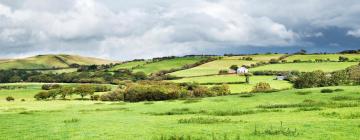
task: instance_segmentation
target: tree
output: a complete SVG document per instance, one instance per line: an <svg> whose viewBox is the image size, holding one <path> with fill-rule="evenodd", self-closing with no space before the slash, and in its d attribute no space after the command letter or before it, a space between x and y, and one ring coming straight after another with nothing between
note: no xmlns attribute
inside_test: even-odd
<svg viewBox="0 0 360 140"><path fill-rule="evenodd" d="M238 67L239 69L238 65L231 65L230 68L232 70L237 71Z"/></svg>
<svg viewBox="0 0 360 140"><path fill-rule="evenodd" d="M72 95L73 91L73 88L71 87L67 87L63 86L65 87L61 87L59 93L58 93L61 97L62 99L66 99L66 96L71 95Z"/></svg>
<svg viewBox="0 0 360 140"><path fill-rule="evenodd" d="M58 95L59 95L60 91L61 90L53 89L51 90L49 90L48 93L50 97L54 100L55 100Z"/></svg>
<svg viewBox="0 0 360 140"><path fill-rule="evenodd" d="M11 83L21 82L22 80L20 76L14 75L16 76L12 76L9 80L10 84Z"/></svg>
<svg viewBox="0 0 360 140"><path fill-rule="evenodd" d="M250 77L253 75L250 73L245 73L244 75L246 79L245 80L248 85L250 82Z"/></svg>
<svg viewBox="0 0 360 140"><path fill-rule="evenodd" d="M345 62L349 61L349 58L343 56L339 56L339 61L341 62Z"/></svg>
<svg viewBox="0 0 360 140"><path fill-rule="evenodd" d="M134 81L145 80L147 79L147 75L143 72L137 72L133 74L134 80Z"/></svg>
<svg viewBox="0 0 360 140"><path fill-rule="evenodd" d="M75 88L75 93L80 95L82 99L86 96L89 95L93 95L95 91L93 87L90 85L81 85Z"/></svg>

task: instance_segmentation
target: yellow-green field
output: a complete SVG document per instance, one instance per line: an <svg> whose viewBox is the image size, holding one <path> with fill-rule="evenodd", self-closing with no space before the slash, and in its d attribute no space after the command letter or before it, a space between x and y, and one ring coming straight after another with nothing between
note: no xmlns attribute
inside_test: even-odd
<svg viewBox="0 0 360 140"><path fill-rule="evenodd" d="M193 64L202 60L206 59L206 57L184 57L180 58L177 58L165 60L157 62L150 63L143 65L139 66L132 70L135 72L140 72L140 71L145 73L148 74L154 73L163 70L167 70L180 68L188 64Z"/></svg>
<svg viewBox="0 0 360 140"><path fill-rule="evenodd" d="M359 63L357 62L323 62L319 63L294 63L274 64L266 65L258 67L257 67L250 69L251 72L256 71L293 71L308 72L317 70L321 70L325 72L330 72L344 69L351 66L356 65Z"/></svg>
<svg viewBox="0 0 360 140"><path fill-rule="evenodd" d="M286 60L289 62L291 62L295 60L307 61L311 60L314 61L317 59L327 60L328 59L332 61L338 61L340 56L343 56L349 58L351 60L360 59L360 54L310 54L306 55L294 55L290 56L285 59Z"/></svg>
<svg viewBox="0 0 360 140"><path fill-rule="evenodd" d="M193 82L199 83L202 84L209 84L208 86L212 86L210 84L230 83L235 83L233 84L229 84L230 89L232 93L237 93L250 92L257 83L264 82L269 83L272 88L275 89L288 89L292 88L292 84L287 81L277 80L275 80L276 76L254 76L250 77L250 83L248 84L245 83L245 78L244 76L232 75L216 75L214 76L208 76L198 77L184 78L177 80L172 80L172 82L180 83Z"/></svg>
<svg viewBox="0 0 360 140"><path fill-rule="evenodd" d="M198 76L213 75L218 74L220 70L228 70L230 66L235 65L241 66L244 65L249 65L254 64L261 61L266 62L272 59L281 57L284 54L262 54L260 55L238 56L224 57L222 59L207 63L194 68L189 69L175 72L170 74L179 77L189 77ZM254 59L252 61L242 60L239 59L243 57L250 57Z"/></svg>

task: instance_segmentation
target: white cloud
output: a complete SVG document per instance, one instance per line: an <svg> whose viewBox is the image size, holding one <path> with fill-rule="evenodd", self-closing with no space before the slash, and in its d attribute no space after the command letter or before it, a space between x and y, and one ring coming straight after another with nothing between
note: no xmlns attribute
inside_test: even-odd
<svg viewBox="0 0 360 140"><path fill-rule="evenodd" d="M360 38L360 29L356 29L358 30L351 30L347 32L347 35Z"/></svg>
<svg viewBox="0 0 360 140"><path fill-rule="evenodd" d="M347 34L356 36L360 31L355 32L360 26L355 22L360 11L360 4L353 0L342 2L335 0L330 0L326 2L322 0L297 0L293 1L279 0L266 1L260 0L247 1L243 0L236 1L228 0L196 0L166 1L158 0L150 1L140 0L136 1L114 0L65 0L60 2L56 0L24 0L10 6L9 1L5 3L0 2L0 45L17 48L11 51L24 54L31 53L27 48L31 48L37 52L49 53L54 52L67 52L121 59L125 59L171 55L180 55L192 53L200 53L208 49L222 48L226 46L257 46L261 47L274 46L290 46L302 43L301 39L305 37L322 37L324 33L312 31L317 28L325 28L333 26L354 29Z"/></svg>

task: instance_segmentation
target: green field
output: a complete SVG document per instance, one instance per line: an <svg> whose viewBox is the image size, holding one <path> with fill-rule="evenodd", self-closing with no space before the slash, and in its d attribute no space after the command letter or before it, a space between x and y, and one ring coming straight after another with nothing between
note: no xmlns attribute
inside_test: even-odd
<svg viewBox="0 0 360 140"><path fill-rule="evenodd" d="M262 54L260 55L238 56L224 57L222 59L207 63L194 68L189 69L175 72L170 74L172 75L180 77L188 77L199 76L210 75L214 75L218 74L220 70L228 70L231 65L238 65L238 66L255 64L256 63L262 61L266 62L274 58L278 58L284 54ZM239 59L243 57L252 57L253 59L252 61L242 60Z"/></svg>
<svg viewBox="0 0 360 140"><path fill-rule="evenodd" d="M272 59L277 59L284 55L285 54L259 54L257 55L252 55L240 56L224 57L224 59L234 59L232 60L240 59L244 57L250 57L255 61L262 61L266 62Z"/></svg>
<svg viewBox="0 0 360 140"><path fill-rule="evenodd" d="M299 90L291 90L272 93L257 94L253 97L237 95L207 98L195 100L182 100L151 102L130 103L116 102L68 101L33 101L32 96L40 89L40 84L36 84L27 90L0 90L0 118L1 122L0 129L1 139L122 139L132 139L136 140L170 138L170 136L178 137L183 136L193 139L252 139L301 140L305 139L324 140L336 140L340 139L355 140L360 137L360 104L357 100L360 96L360 87L356 86L330 87L334 89L342 88L346 91L328 94L320 93L320 88ZM12 95L16 98L16 102L7 102L3 99L8 95ZM19 98L25 98L26 102L21 102Z"/></svg>
<svg viewBox="0 0 360 140"><path fill-rule="evenodd" d="M134 72L144 72L147 74L149 74L157 72L163 70L167 70L179 68L183 67L185 65L189 64L193 64L202 60L206 59L206 57L183 57L179 58L176 58L172 59L164 60L157 62L149 63L133 69Z"/></svg>
<svg viewBox="0 0 360 140"><path fill-rule="evenodd" d="M323 62L319 63L294 63L276 64L266 65L250 69L250 71L270 71L268 70L275 71L295 71L308 72L317 70L321 70L325 72L330 72L344 69L351 66L356 65L359 63L357 62Z"/></svg>
<svg viewBox="0 0 360 140"><path fill-rule="evenodd" d="M182 77L202 76L207 75L213 75L218 74L220 70L228 70L231 65L240 65L238 66L245 65L249 65L257 62L255 61L249 61L234 59L220 59L222 60L218 60L201 65L197 67L185 70L175 72L170 74L175 76Z"/></svg>
<svg viewBox="0 0 360 140"><path fill-rule="evenodd" d="M132 69L132 68L141 66L145 64L147 62L145 61L131 61L133 62L128 62L121 64L119 64L110 69L111 71L115 71L121 69Z"/></svg>
<svg viewBox="0 0 360 140"><path fill-rule="evenodd" d="M292 88L292 84L286 81L274 80L276 76L254 76L250 77L250 84L246 84L245 82L245 78L244 76L230 75L216 75L214 76L209 76L197 77L185 78L177 80L173 80L173 82L179 83L192 82L196 82L201 84L218 83L227 83L240 82L244 82L241 84L229 84L230 89L232 93L250 92L256 84L260 82L264 82L269 83L272 88L275 89L287 89Z"/></svg>
<svg viewBox="0 0 360 140"><path fill-rule="evenodd" d="M315 61L315 59L320 59L325 60L330 59L332 61L338 61L340 56L343 56L349 58L351 60L360 59L360 55L358 54L310 54L306 55L294 55L290 56L285 59L286 60L289 62L291 62L295 60L308 61L310 60Z"/></svg>
<svg viewBox="0 0 360 140"><path fill-rule="evenodd" d="M41 69L62 68L67 68L72 64L87 65L96 64L100 65L101 64L105 64L112 63L115 61L111 61L102 59L88 57L84 57L75 55L39 55L37 56L20 59L11 59L0 61L0 69Z"/></svg>

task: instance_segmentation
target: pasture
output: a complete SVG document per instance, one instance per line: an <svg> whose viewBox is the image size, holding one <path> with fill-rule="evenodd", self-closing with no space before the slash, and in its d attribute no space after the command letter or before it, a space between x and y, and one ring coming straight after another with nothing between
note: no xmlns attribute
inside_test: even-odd
<svg viewBox="0 0 360 140"><path fill-rule="evenodd" d="M143 72L147 74L149 74L161 71L162 70L166 70L177 69L183 67L183 66L193 64L202 60L206 59L208 57L183 57L181 58L177 58L165 60L160 61L156 62L148 63L135 68L135 69L132 70L135 72Z"/></svg>
<svg viewBox="0 0 360 140"><path fill-rule="evenodd" d="M250 65L255 63L258 61L249 61L236 59L224 58L225 59L217 60L201 65L200 66L189 69L184 70L175 72L174 73L170 73L170 75L173 75L179 77L190 77L197 76L214 75L218 74L220 70L227 70L232 65L240 65L238 66L246 65Z"/></svg>
<svg viewBox="0 0 360 140"><path fill-rule="evenodd" d="M287 60L289 62L293 62L294 60L309 61L309 60L314 61L317 59L327 60L328 59L332 61L338 61L340 56L346 57L350 59L348 60L358 60L360 59L360 55L358 54L310 54L306 55L292 55L286 58L285 60Z"/></svg>
<svg viewBox="0 0 360 140"><path fill-rule="evenodd" d="M146 61L134 61L130 62L126 62L121 64L119 64L111 68L110 71L115 71L121 69L132 69L136 67L142 66L142 65L146 64Z"/></svg>
<svg viewBox="0 0 360 140"><path fill-rule="evenodd" d="M215 84L219 84L224 83L224 84L228 83L230 89L233 94L236 93L250 92L256 84L260 82L264 82L269 83L272 88L281 90L282 89L287 89L292 88L292 84L287 81L274 80L276 76L251 76L250 79L250 83L248 84L245 83L245 76L231 75L217 75L213 76L208 76L198 77L184 78L177 80L172 80L172 82L180 83L193 82L210 86L210 87Z"/></svg>
<svg viewBox="0 0 360 140"><path fill-rule="evenodd" d="M309 72L317 70L321 70L325 72L330 72L344 69L351 66L356 65L359 63L357 62L322 62L320 63L292 63L274 64L266 65L253 68L250 69L251 72L258 71L292 71Z"/></svg>
<svg viewBox="0 0 360 140"><path fill-rule="evenodd" d="M151 139L155 140L166 139L230 139L250 139L254 140L261 139L297 140L308 139L320 140L339 139L358 139L360 135L360 92L360 87L352 86L328 87L332 89L344 89L344 91L329 93L320 93L321 88L297 90L289 90L272 93L243 94L217 97L150 102L129 103L119 102L66 101L59 100L53 101L34 101L31 96L40 90L40 84L34 84L27 90L0 90L0 118L1 122L0 129L0 136L4 139L121 139L132 139L136 140ZM5 102L4 97L10 94L17 99L13 102ZM27 101L22 102L19 98L23 98Z"/></svg>

